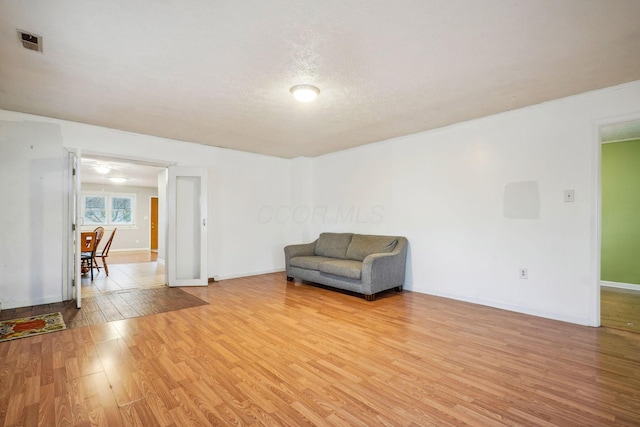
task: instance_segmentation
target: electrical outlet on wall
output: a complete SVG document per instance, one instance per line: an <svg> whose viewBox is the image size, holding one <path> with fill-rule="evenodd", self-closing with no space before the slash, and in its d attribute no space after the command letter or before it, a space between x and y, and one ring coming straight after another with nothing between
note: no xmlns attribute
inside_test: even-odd
<svg viewBox="0 0 640 427"><path fill-rule="evenodd" d="M574 202L575 198L575 190L565 190L564 193L564 202Z"/></svg>
<svg viewBox="0 0 640 427"><path fill-rule="evenodd" d="M519 275L520 279L528 279L528 270L525 268L520 268L519 271Z"/></svg>

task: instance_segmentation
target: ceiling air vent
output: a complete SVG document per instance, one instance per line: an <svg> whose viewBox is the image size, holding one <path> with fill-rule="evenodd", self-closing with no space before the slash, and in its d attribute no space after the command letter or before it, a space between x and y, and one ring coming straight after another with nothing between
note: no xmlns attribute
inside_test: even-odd
<svg viewBox="0 0 640 427"><path fill-rule="evenodd" d="M17 30L19 38L24 48L32 50L39 52L42 52L42 38L41 36L26 32L21 30Z"/></svg>

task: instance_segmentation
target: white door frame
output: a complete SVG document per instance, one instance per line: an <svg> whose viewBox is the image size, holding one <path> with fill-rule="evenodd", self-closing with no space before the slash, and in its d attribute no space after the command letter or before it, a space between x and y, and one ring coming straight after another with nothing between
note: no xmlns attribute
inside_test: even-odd
<svg viewBox="0 0 640 427"><path fill-rule="evenodd" d="M66 247L65 256L65 265L63 277L63 287L62 291L63 301L71 300L75 298L74 292L75 268L74 270L75 262L75 204L75 165L76 151L65 148L66 155L65 162L66 184L66 198L64 211L63 238Z"/></svg>
<svg viewBox="0 0 640 427"><path fill-rule="evenodd" d="M82 298L82 290L81 277L82 273L81 256L81 251L79 246L81 241L81 227L85 223L81 214L82 210L81 183L81 151L79 148L76 153L74 165L75 173L75 185L74 198L76 203L75 212L75 276L74 285L75 283L76 303L77 309L81 308Z"/></svg>
<svg viewBox="0 0 640 427"><path fill-rule="evenodd" d="M64 216L65 223L63 227L65 234L66 245L67 249L66 254L66 265L63 283L63 300L76 300L76 308L81 308L82 299L81 290L81 256L79 248L77 246L80 238L82 219L80 214L81 210L81 199L80 195L81 191L81 149L66 148L67 154L67 202L65 206L66 215Z"/></svg>
<svg viewBox="0 0 640 427"><path fill-rule="evenodd" d="M64 301L76 299L74 282L78 284L77 289L81 291L80 253L78 250L76 260L75 242L79 242L82 224L81 211L81 162L82 156L89 157L94 156L110 158L119 161L125 162L129 161L133 163L142 162L167 168L174 163L159 160L136 157L119 154L87 150L82 151L78 148L65 147L67 154L67 202L65 206L65 211L63 228L64 238L67 243L67 248L65 255L65 271L63 276L62 293ZM75 176L73 172L74 167L72 160L74 155L77 163ZM81 294L80 300L77 304L79 309L81 305ZM77 211L78 220L74 217ZM76 223L75 232L72 228ZM79 269L74 269L77 264Z"/></svg>
<svg viewBox="0 0 640 427"><path fill-rule="evenodd" d="M593 244L591 250L591 271L590 273L592 285L590 288L589 297L590 315L588 321L589 326L601 327L601 234L602 208L601 204L602 200L601 175L601 149L602 143L601 128L605 126L632 121L640 120L640 111L638 112L597 120L593 122L593 149L592 156L593 162L592 169L593 181L592 185L595 190L592 204L593 220L591 230L591 240Z"/></svg>

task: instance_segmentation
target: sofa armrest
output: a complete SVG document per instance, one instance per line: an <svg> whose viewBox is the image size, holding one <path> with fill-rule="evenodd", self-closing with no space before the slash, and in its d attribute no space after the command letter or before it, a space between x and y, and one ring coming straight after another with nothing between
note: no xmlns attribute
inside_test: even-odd
<svg viewBox="0 0 640 427"><path fill-rule="evenodd" d="M369 255L363 260L362 273L362 283L364 287L364 293L371 295L381 291L404 285L405 275L407 247L407 239L400 239L394 251L387 253L377 253Z"/></svg>
<svg viewBox="0 0 640 427"><path fill-rule="evenodd" d="M284 247L285 259L285 267L288 276L290 269L290 258L297 256L311 256L315 255L315 247L317 240L310 243L304 244L300 244L288 245Z"/></svg>

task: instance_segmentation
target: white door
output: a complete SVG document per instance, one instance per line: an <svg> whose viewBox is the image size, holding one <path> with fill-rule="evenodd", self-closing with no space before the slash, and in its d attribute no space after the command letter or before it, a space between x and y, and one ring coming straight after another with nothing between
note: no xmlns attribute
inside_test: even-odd
<svg viewBox="0 0 640 427"><path fill-rule="evenodd" d="M172 166L168 168L167 197L168 216L167 231L166 271L169 286L206 286L208 282L207 271L207 170L203 168L182 167Z"/></svg>
<svg viewBox="0 0 640 427"><path fill-rule="evenodd" d="M68 152L68 168L69 172L68 187L68 214L67 219L68 223L67 260L67 275L68 287L64 294L71 299L75 300L77 308L81 308L81 253L79 245L82 221L80 216L81 200L80 192L81 190L81 154L79 149Z"/></svg>

